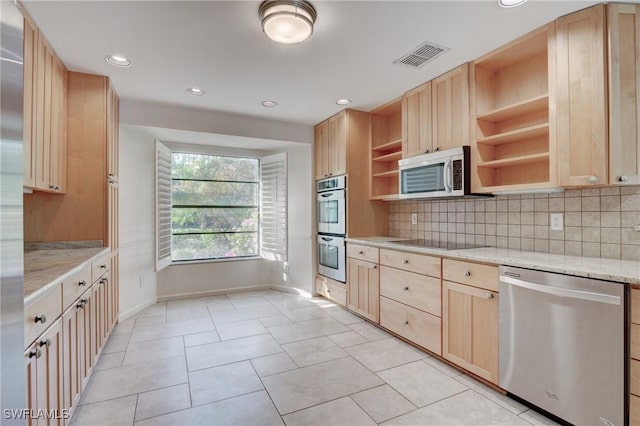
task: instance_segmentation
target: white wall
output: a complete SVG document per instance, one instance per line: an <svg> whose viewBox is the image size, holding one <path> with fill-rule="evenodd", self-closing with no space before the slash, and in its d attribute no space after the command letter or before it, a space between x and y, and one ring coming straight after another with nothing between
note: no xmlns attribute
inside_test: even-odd
<svg viewBox="0 0 640 426"><path fill-rule="evenodd" d="M154 162L155 154L153 129L142 126L120 124L120 318L122 319L159 300L251 288L281 286L312 292L312 269L315 262L312 254L313 190L311 144L291 144L285 149L288 153L288 179L289 203L288 207L289 237L288 247L289 259L287 264L259 259L255 260L227 261L169 266L159 273L155 273L155 249Z"/></svg>
<svg viewBox="0 0 640 426"><path fill-rule="evenodd" d="M155 210L154 203L155 173L154 158L155 154L153 137L135 126L121 125L119 136L119 172L120 182L119 186L120 218L119 228L120 246L119 251L120 279L120 320L156 302L156 287L154 225Z"/></svg>

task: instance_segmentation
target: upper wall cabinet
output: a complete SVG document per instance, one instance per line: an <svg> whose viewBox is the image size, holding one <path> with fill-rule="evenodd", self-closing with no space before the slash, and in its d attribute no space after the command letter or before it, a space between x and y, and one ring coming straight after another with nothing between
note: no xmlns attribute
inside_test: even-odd
<svg viewBox="0 0 640 426"><path fill-rule="evenodd" d="M67 125L66 112L67 72L64 66L50 47L39 30L29 19L24 19L24 71L23 152L24 186L32 189L56 193L66 193L66 139Z"/></svg>
<svg viewBox="0 0 640 426"><path fill-rule="evenodd" d="M469 144L469 64L464 64L434 79L432 83L432 106L433 150L444 150Z"/></svg>
<svg viewBox="0 0 640 426"><path fill-rule="evenodd" d="M403 111L401 99L396 99L376 109L371 112L371 148L370 153L371 165L370 199L375 200L382 200L397 199L399 190L398 175L398 160L402 158L403 145ZM420 120L421 116L417 115L415 120Z"/></svg>
<svg viewBox="0 0 640 426"><path fill-rule="evenodd" d="M430 81L408 92L402 98L402 158L407 158L433 151L432 100L432 82Z"/></svg>
<svg viewBox="0 0 640 426"><path fill-rule="evenodd" d="M609 174L610 184L625 184L640 185L640 46L640 5L620 4L609 4L607 12L608 19L609 85L609 125L610 163Z"/></svg>
<svg viewBox="0 0 640 426"><path fill-rule="evenodd" d="M346 174L347 170L347 109L318 124L315 128L315 138L314 142L315 150L315 172L316 180L341 175Z"/></svg>
<svg viewBox="0 0 640 426"><path fill-rule="evenodd" d="M555 79L555 24L552 23L528 34L496 50L474 62L471 71L473 132L472 151L472 191L484 193L497 191L548 187L557 185L556 159L555 116L551 113L554 102L554 85L549 83Z"/></svg>
<svg viewBox="0 0 640 426"><path fill-rule="evenodd" d="M603 185L608 183L607 105L605 31L605 5L599 5L559 18L557 22L558 73L557 96L559 182L561 186L576 186Z"/></svg>
<svg viewBox="0 0 640 426"><path fill-rule="evenodd" d="M402 159L425 153L452 148L469 144L469 64L464 64L406 93L402 98Z"/></svg>

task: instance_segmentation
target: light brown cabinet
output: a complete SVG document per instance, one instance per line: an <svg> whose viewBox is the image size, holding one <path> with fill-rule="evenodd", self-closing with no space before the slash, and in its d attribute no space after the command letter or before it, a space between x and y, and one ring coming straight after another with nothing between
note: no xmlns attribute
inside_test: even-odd
<svg viewBox="0 0 640 426"><path fill-rule="evenodd" d="M375 323L379 323L380 307L379 269L377 264L352 258L347 258L347 296L348 302L347 306L351 310Z"/></svg>
<svg viewBox="0 0 640 426"><path fill-rule="evenodd" d="M609 112L608 116L609 126L609 183L615 185L640 185L640 5L624 4L609 4L607 8L608 30Z"/></svg>
<svg viewBox="0 0 640 426"><path fill-rule="evenodd" d="M446 280L456 276L460 265L456 264L452 271L448 271L448 264L443 262L442 305L443 345L442 354L444 358L469 371L493 383L498 385L499 361L499 313L498 292L489 290L481 287L497 288L497 267L469 263L469 270L475 270L479 267L485 277L492 276L488 269L495 269L496 284L481 283L478 287L474 286L475 279L471 275L464 274L463 284Z"/></svg>
<svg viewBox="0 0 640 426"><path fill-rule="evenodd" d="M434 149L433 145L432 112L432 82L430 81L408 92L402 98L402 158L406 158L430 152Z"/></svg>
<svg viewBox="0 0 640 426"><path fill-rule="evenodd" d="M85 329L85 296L78 298L74 303L63 315L62 319L63 333L63 370L64 374L63 379L64 384L63 395L63 408L69 410L78 403L86 370L84 357L85 353L84 348L87 343L85 340L86 336Z"/></svg>
<svg viewBox="0 0 640 426"><path fill-rule="evenodd" d="M63 355L62 322L59 318L25 351L26 399L27 407L36 410L57 410L58 418L27 419L27 424L50 425L62 425L64 421L62 417L63 399Z"/></svg>
<svg viewBox="0 0 640 426"><path fill-rule="evenodd" d="M347 127L348 111L344 110L321 123L316 126L314 143L315 147L315 172L316 180L336 176L342 175L347 173L347 146L348 140Z"/></svg>
<svg viewBox="0 0 640 426"><path fill-rule="evenodd" d="M630 426L636 426L640 425L640 288L632 287L630 291L631 296L630 329L630 368L629 372L630 392L630 407L629 422Z"/></svg>
<svg viewBox="0 0 640 426"><path fill-rule="evenodd" d="M23 74L24 78L23 129L23 167L24 171L23 184L26 188L55 193L66 193L66 137L67 125L66 112L67 70L50 47L40 31L29 19L24 19L24 61Z"/></svg>
<svg viewBox="0 0 640 426"><path fill-rule="evenodd" d="M388 200L397 199L399 191L398 170L398 162L402 157L403 146L402 105L402 99L396 99L372 111L371 117L370 175L369 190L370 200Z"/></svg>
<svg viewBox="0 0 640 426"><path fill-rule="evenodd" d="M598 5L557 19L557 80L558 150L559 182L561 186L575 186L606 185L608 181L608 167L607 113L606 108L607 102L605 42L605 5Z"/></svg>
<svg viewBox="0 0 640 426"><path fill-rule="evenodd" d="M315 280L315 291L320 295L340 305L345 306L347 305L347 292L345 283L338 282L322 276L318 276Z"/></svg>
<svg viewBox="0 0 640 426"><path fill-rule="evenodd" d="M432 106L433 150L444 150L469 144L469 77L469 64L464 64L432 80Z"/></svg>

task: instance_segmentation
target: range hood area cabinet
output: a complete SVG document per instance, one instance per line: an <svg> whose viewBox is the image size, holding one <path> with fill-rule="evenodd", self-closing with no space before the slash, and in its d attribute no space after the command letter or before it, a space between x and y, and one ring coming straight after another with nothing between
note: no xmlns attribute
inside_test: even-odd
<svg viewBox="0 0 640 426"><path fill-rule="evenodd" d="M504 46L475 61L471 69L472 160L472 191L481 193L555 187L580 187L640 183L640 141L638 133L640 118L640 74L638 38L640 6L625 4L601 4L563 17Z"/></svg>
<svg viewBox="0 0 640 426"><path fill-rule="evenodd" d="M314 164L316 180L346 174L346 234L350 237L359 237L373 235L386 235L388 231L388 207L385 203L369 200L369 142L371 135L371 113L346 109L315 126L314 133Z"/></svg>
<svg viewBox="0 0 640 426"><path fill-rule="evenodd" d="M28 189L63 194L67 191L66 149L67 141L67 115L66 111L67 97L67 71L38 28L29 17L24 17L24 55L23 70L24 84L23 115L24 119L23 128L23 186Z"/></svg>
<svg viewBox="0 0 640 426"><path fill-rule="evenodd" d="M470 144L469 127L469 64L464 64L444 74L405 93L402 97L402 158L407 158L426 153L453 148Z"/></svg>

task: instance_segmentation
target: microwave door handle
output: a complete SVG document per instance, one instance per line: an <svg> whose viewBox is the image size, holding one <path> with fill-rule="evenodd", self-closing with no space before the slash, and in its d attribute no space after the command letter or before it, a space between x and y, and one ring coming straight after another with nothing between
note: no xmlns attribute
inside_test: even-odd
<svg viewBox="0 0 640 426"><path fill-rule="evenodd" d="M452 175L451 168L452 164L451 160L446 160L443 170L443 181L446 193L447 192L448 193L452 192L452 180L451 173Z"/></svg>

